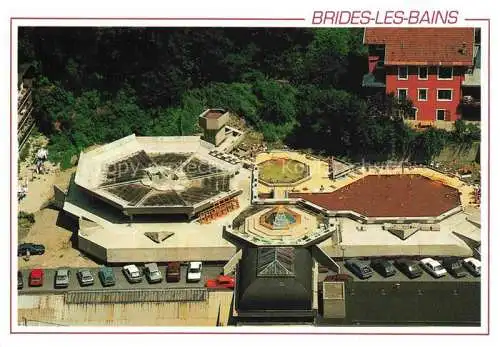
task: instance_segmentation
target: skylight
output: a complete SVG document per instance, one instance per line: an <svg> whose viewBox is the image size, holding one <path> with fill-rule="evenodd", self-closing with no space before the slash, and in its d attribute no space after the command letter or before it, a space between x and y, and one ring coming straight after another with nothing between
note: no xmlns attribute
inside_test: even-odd
<svg viewBox="0 0 500 347"><path fill-rule="evenodd" d="M293 247L266 247L258 249L257 270L257 276L264 277L283 277L294 276L294 251Z"/></svg>

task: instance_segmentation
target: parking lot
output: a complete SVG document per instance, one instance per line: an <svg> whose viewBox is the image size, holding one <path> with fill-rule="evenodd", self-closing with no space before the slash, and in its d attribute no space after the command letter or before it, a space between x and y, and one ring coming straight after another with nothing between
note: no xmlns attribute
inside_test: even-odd
<svg viewBox="0 0 500 347"><path fill-rule="evenodd" d="M373 274L370 278L364 279L360 279L348 269L345 266L343 262L337 260L337 263L340 267L340 273L350 275L354 281L386 282L399 282L412 281L416 282L421 281L421 282L430 281L437 281L441 282L446 281L474 282L480 281L481 277L475 277L471 274L468 271L465 276L460 278L456 278L448 273L444 276L440 278L435 278L431 275L425 270L423 270L423 275L415 279L411 279L404 274L398 269L396 269L396 274L392 276L386 278L381 275L377 272L373 270ZM329 272L321 273L319 275L319 280L323 281L326 276L336 274L330 270ZM370 267L370 261L366 260L360 260L360 262ZM394 261L389 261L392 263Z"/></svg>
<svg viewBox="0 0 500 347"><path fill-rule="evenodd" d="M129 283L122 272L122 267L112 267L116 280L116 285L109 287L103 287L98 277L98 268L88 268L91 272L94 278L94 284L86 287L81 287L76 276L78 268L70 268L70 279L68 288L54 289L54 280L57 269L44 269L44 277L43 286L39 287L29 287L28 280L30 269L25 269L21 270L24 284L23 289L17 291L19 294L56 293L74 290L94 290L139 289L155 289L178 288L189 288L204 287L206 279L214 278L223 271L222 266L216 265L204 265L202 271L202 279L198 282L187 283L186 278L187 266L181 265L181 278L179 282L166 282L165 278L166 266L159 266L163 279L160 283L149 284L145 278L139 283Z"/></svg>

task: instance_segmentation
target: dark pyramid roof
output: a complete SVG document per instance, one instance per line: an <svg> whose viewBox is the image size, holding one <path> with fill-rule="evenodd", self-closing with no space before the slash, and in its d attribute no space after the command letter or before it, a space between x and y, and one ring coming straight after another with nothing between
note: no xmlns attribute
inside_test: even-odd
<svg viewBox="0 0 500 347"><path fill-rule="evenodd" d="M311 254L308 249L302 248L280 247L271 247L259 248L251 247L243 249L243 254L238 266L236 308L241 311L256 311L297 310L312 310L312 270L313 262Z"/></svg>

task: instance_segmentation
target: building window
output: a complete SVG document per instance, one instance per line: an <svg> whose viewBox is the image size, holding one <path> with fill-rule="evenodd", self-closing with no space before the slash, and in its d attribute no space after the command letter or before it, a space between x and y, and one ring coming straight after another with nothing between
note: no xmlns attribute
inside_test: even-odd
<svg viewBox="0 0 500 347"><path fill-rule="evenodd" d="M408 67L406 66L400 66L402 67L398 67L398 80L407 80L408 78Z"/></svg>
<svg viewBox="0 0 500 347"><path fill-rule="evenodd" d="M398 88L397 91L398 100L401 102L406 100L408 95L408 89L404 88Z"/></svg>
<svg viewBox="0 0 500 347"><path fill-rule="evenodd" d="M453 68L451 67L439 67L438 70L438 79L441 80L451 80L453 77Z"/></svg>
<svg viewBox="0 0 500 347"><path fill-rule="evenodd" d="M438 120L442 120L444 121L446 117L446 110L444 109L437 109L436 112L436 119Z"/></svg>
<svg viewBox="0 0 500 347"><path fill-rule="evenodd" d="M419 67L418 74L418 79L421 80L427 80L428 78L428 68L426 67Z"/></svg>
<svg viewBox="0 0 500 347"><path fill-rule="evenodd" d="M426 88L419 88L418 91L418 101L427 101L428 97L428 89Z"/></svg>
<svg viewBox="0 0 500 347"><path fill-rule="evenodd" d="M452 99L452 89L438 89L437 92L437 100L440 101L451 101Z"/></svg>
<svg viewBox="0 0 500 347"><path fill-rule="evenodd" d="M407 115L407 119L412 120L417 120L417 118L418 108L414 107L412 107L412 108L409 112L408 117Z"/></svg>

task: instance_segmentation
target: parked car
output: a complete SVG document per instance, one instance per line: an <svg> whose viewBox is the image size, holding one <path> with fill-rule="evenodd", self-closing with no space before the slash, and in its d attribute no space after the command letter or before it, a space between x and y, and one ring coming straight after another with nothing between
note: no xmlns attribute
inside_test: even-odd
<svg viewBox="0 0 500 347"><path fill-rule="evenodd" d="M423 273L422 269L419 266L418 262L416 261L404 258L402 258L394 261L394 266L411 279L420 277Z"/></svg>
<svg viewBox="0 0 500 347"><path fill-rule="evenodd" d="M112 268L107 267L103 267L99 269L98 275L99 277L103 287L114 286L116 283L116 279Z"/></svg>
<svg viewBox="0 0 500 347"><path fill-rule="evenodd" d="M396 274L396 270L392 263L385 259L377 258L379 259L373 259L371 262L371 267L377 272L384 277L388 277L392 276Z"/></svg>
<svg viewBox="0 0 500 347"><path fill-rule="evenodd" d="M94 278L90 270L86 269L79 269L77 273L77 277L81 286L90 286L94 284Z"/></svg>
<svg viewBox="0 0 500 347"><path fill-rule="evenodd" d="M203 263L195 261L197 262L189 262L188 266L187 277L187 282L197 282L201 280L202 268L202 264Z"/></svg>
<svg viewBox="0 0 500 347"><path fill-rule="evenodd" d="M451 257L443 259L442 263L444 267L447 271L449 273L453 276L457 278L460 278L466 276L466 271L464 267L463 266L462 262L459 258Z"/></svg>
<svg viewBox="0 0 500 347"><path fill-rule="evenodd" d="M18 289L22 289L24 285L23 276L21 271L18 271L17 274L17 287Z"/></svg>
<svg viewBox="0 0 500 347"><path fill-rule="evenodd" d="M352 258L354 259L349 259L345 261L345 265L347 269L348 269L354 274L361 279L365 279L370 277L374 274L373 273L372 269L358 260L359 259Z"/></svg>
<svg viewBox="0 0 500 347"><path fill-rule="evenodd" d="M481 262L478 260L474 258L467 258L463 260L463 264L466 269L473 275L476 276L480 276L481 274Z"/></svg>
<svg viewBox="0 0 500 347"><path fill-rule="evenodd" d="M437 278L445 276L447 273L446 269L436 260L432 258L425 258L420 260L420 262L421 266L433 276Z"/></svg>
<svg viewBox="0 0 500 347"><path fill-rule="evenodd" d="M128 265L124 266L122 270L127 280L131 283L137 283L142 282L142 274L138 268L137 266L132 264L133 265Z"/></svg>
<svg viewBox="0 0 500 347"><path fill-rule="evenodd" d="M144 271L146 278L149 283L158 283L162 281L162 275L156 263L147 263L149 264L145 264Z"/></svg>
<svg viewBox="0 0 500 347"><path fill-rule="evenodd" d="M30 272L29 279L29 286L32 287L43 286L44 277L44 273L43 269L34 269Z"/></svg>
<svg viewBox="0 0 500 347"><path fill-rule="evenodd" d="M214 279L208 279L205 284L205 287L210 288L217 288L234 289L235 284L235 280L234 277L230 276L223 275L219 275Z"/></svg>
<svg viewBox="0 0 500 347"><path fill-rule="evenodd" d="M166 278L167 282L178 282L180 281L181 273L181 266L180 262L169 262L168 264L167 262Z"/></svg>
<svg viewBox="0 0 500 347"><path fill-rule="evenodd" d="M54 287L57 288L67 288L69 285L70 277L70 273L69 269L58 269L56 272L54 280Z"/></svg>
<svg viewBox="0 0 500 347"><path fill-rule="evenodd" d="M18 256L25 256L29 250L30 255L40 255L44 254L45 250L45 246L41 244L25 243L18 245Z"/></svg>

